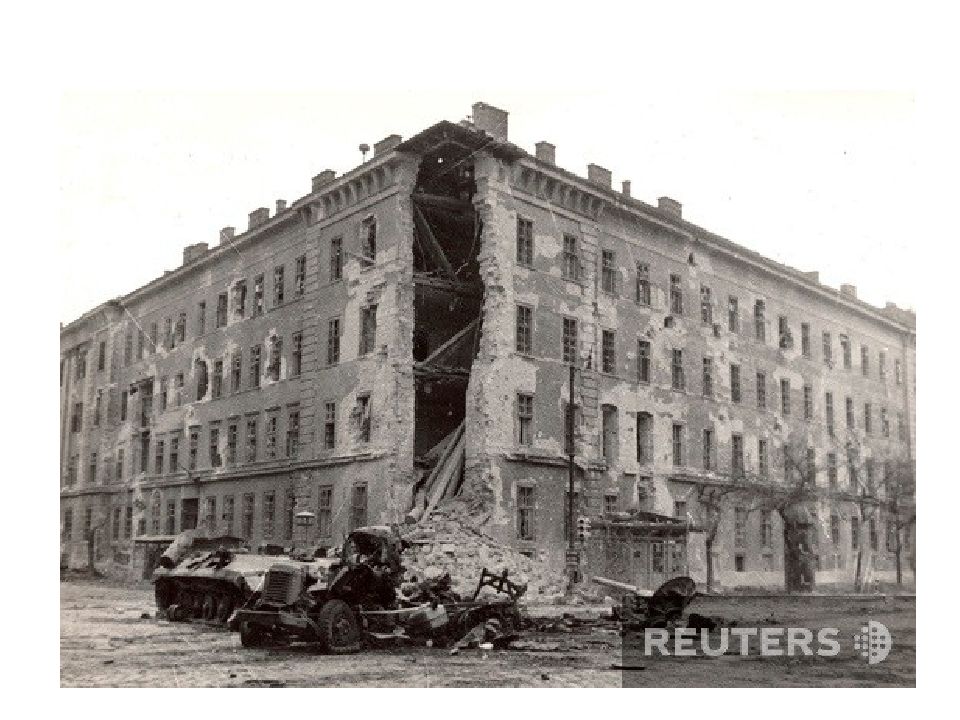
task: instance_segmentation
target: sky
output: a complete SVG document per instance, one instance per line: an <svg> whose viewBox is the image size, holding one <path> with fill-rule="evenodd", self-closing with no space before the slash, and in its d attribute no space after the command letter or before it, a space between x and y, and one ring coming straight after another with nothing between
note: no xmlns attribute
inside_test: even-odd
<svg viewBox="0 0 960 720"><path fill-rule="evenodd" d="M60 320L67 323L100 303L133 290L180 264L183 246L198 242L217 244L219 229L230 224L243 231L249 211L283 198L291 202L309 192L311 177L327 167L343 173L361 162L360 143L371 144L392 133L408 137L442 119L457 121L469 115L472 103L480 99L509 111L509 140L531 152L540 139L557 145L557 164L582 176L591 161L612 170L615 188L629 178L634 196L653 204L663 194L681 201L685 218L760 253L801 270L819 270L824 284L852 283L866 302L913 307L911 232L919 198L915 197L915 100L909 92L718 91L698 93L546 90L533 92L488 91L344 92L66 92L60 100L60 255L62 264Z"/></svg>

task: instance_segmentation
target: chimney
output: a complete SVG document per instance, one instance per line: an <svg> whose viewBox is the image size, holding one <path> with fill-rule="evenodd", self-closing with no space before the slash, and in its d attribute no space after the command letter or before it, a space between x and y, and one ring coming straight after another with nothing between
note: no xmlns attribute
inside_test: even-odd
<svg viewBox="0 0 960 720"><path fill-rule="evenodd" d="M316 192L326 185L330 184L336 178L336 172L328 168L312 178L312 192Z"/></svg>
<svg viewBox="0 0 960 720"><path fill-rule="evenodd" d="M556 150L556 146L546 141L542 141L535 144L535 155L538 160L554 165L556 164L555 156Z"/></svg>
<svg viewBox="0 0 960 720"><path fill-rule="evenodd" d="M632 196L631 195L631 181L627 180L622 180L622 194L628 197Z"/></svg>
<svg viewBox="0 0 960 720"><path fill-rule="evenodd" d="M682 207L681 203L667 196L658 197L658 208L662 211L678 218L682 218Z"/></svg>
<svg viewBox="0 0 960 720"><path fill-rule="evenodd" d="M235 237L235 228L232 226L228 226L220 229L220 245L231 240Z"/></svg>
<svg viewBox="0 0 960 720"><path fill-rule="evenodd" d="M208 249L208 244L201 242L184 247L183 252L183 264L184 266L194 261L205 253Z"/></svg>
<svg viewBox="0 0 960 720"><path fill-rule="evenodd" d="M508 138L508 113L500 109L482 102L475 102L472 107L472 116L474 125L476 129L480 130L497 139L506 141Z"/></svg>
<svg viewBox="0 0 960 720"><path fill-rule="evenodd" d="M886 310L894 310L892 311L900 310L895 302L887 301L885 307Z"/></svg>
<svg viewBox="0 0 960 720"><path fill-rule="evenodd" d="M248 231L254 229L254 228L263 224L269 219L269 208L261 207L249 213L248 218Z"/></svg>
<svg viewBox="0 0 960 720"><path fill-rule="evenodd" d="M607 188L612 188L612 172L596 164L588 164L588 180L601 185Z"/></svg>
<svg viewBox="0 0 960 720"><path fill-rule="evenodd" d="M819 271L807 271L803 273L806 278L812 282L816 283L820 283Z"/></svg>
<svg viewBox="0 0 960 720"><path fill-rule="evenodd" d="M287 201L283 199L278 199L276 202L276 210L275 215L279 215L287 209Z"/></svg>
<svg viewBox="0 0 960 720"><path fill-rule="evenodd" d="M856 299L857 297L857 289L855 285L849 284L841 284L840 289L841 294L848 297Z"/></svg>
<svg viewBox="0 0 960 720"><path fill-rule="evenodd" d="M395 134L391 134L380 141L375 143L373 147L374 151L374 158L390 151L397 147L402 141L402 136Z"/></svg>

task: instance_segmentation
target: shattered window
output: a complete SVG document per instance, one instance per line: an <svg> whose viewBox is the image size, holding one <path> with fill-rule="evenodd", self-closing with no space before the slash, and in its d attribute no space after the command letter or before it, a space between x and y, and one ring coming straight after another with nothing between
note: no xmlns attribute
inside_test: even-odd
<svg viewBox="0 0 960 720"><path fill-rule="evenodd" d="M237 456L238 436L238 424L236 421L232 421L228 424L227 435L227 461L230 465L236 463Z"/></svg>
<svg viewBox="0 0 960 720"><path fill-rule="evenodd" d="M219 359L214 362L213 384L212 397L215 399L222 397L223 389L223 360Z"/></svg>
<svg viewBox="0 0 960 720"><path fill-rule="evenodd" d="M190 428L189 435L188 459L189 463L188 468L193 471L197 468L199 448L199 428Z"/></svg>
<svg viewBox="0 0 960 720"><path fill-rule="evenodd" d="M234 293L234 311L237 318L243 318L246 311L246 305L247 287L246 280L240 280L235 283L233 291Z"/></svg>
<svg viewBox="0 0 960 720"><path fill-rule="evenodd" d="M701 300L701 323L707 325L713 325L713 319L712 292L709 287L701 286L700 292Z"/></svg>
<svg viewBox="0 0 960 720"><path fill-rule="evenodd" d="M331 240L329 261L330 267L329 273L331 282L339 281L342 277L342 238L335 238Z"/></svg>
<svg viewBox="0 0 960 720"><path fill-rule="evenodd" d="M353 486L352 490L351 499L350 528L353 530L367 525L367 506L368 496L366 483L361 483Z"/></svg>
<svg viewBox="0 0 960 720"><path fill-rule="evenodd" d="M517 530L519 539L531 541L535 539L535 488L531 486L521 485L517 487Z"/></svg>
<svg viewBox="0 0 960 720"><path fill-rule="evenodd" d="M177 342L182 343L185 341L186 331L186 312L180 312L178 318L176 329L176 336Z"/></svg>
<svg viewBox="0 0 960 720"><path fill-rule="evenodd" d="M302 255L296 259L295 263L294 294L296 298L302 297L305 291L306 271L306 256Z"/></svg>
<svg viewBox="0 0 960 720"><path fill-rule="evenodd" d="M274 307L278 307L284 304L284 281L285 267L281 265L274 268L274 273L273 277L274 283Z"/></svg>
<svg viewBox="0 0 960 720"><path fill-rule="evenodd" d="M653 415L647 412L639 412L637 415L636 440L637 460L638 464L645 465L653 462Z"/></svg>
<svg viewBox="0 0 960 720"><path fill-rule="evenodd" d="M790 349L793 345L793 341L792 334L789 328L788 320L786 316L779 316L778 321L778 333L779 347L782 349Z"/></svg>
<svg viewBox="0 0 960 720"><path fill-rule="evenodd" d="M533 267L533 246L534 242L533 231L533 221L518 218L517 225L517 264L529 267Z"/></svg>
<svg viewBox="0 0 960 720"><path fill-rule="evenodd" d="M324 431L324 449L331 449L335 448L336 442L336 402L325 402L325 408Z"/></svg>
<svg viewBox="0 0 960 720"><path fill-rule="evenodd" d="M636 267L637 276L636 279L636 302L641 305L650 306L651 302L651 287L649 273L649 266L645 263L638 263Z"/></svg>
<svg viewBox="0 0 960 720"><path fill-rule="evenodd" d="M209 383L208 374L208 366L206 361L202 360L197 360L195 364L197 380L196 395L196 400L199 401L203 400L207 393Z"/></svg>
<svg viewBox="0 0 960 720"><path fill-rule="evenodd" d="M564 244L562 273L564 278L569 280L578 281L580 273L580 263L578 249L578 238L574 235L568 234L564 234L563 241Z"/></svg>

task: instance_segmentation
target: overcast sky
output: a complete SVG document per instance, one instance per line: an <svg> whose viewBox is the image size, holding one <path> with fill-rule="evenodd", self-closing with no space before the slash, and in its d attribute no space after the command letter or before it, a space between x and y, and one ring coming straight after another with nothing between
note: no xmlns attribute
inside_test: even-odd
<svg viewBox="0 0 960 720"><path fill-rule="evenodd" d="M374 142L393 132L408 137L442 119L457 121L468 115L473 102L480 99L509 111L510 140L532 152L535 141L548 140L557 146L557 164L583 176L590 161L611 169L616 188L624 178L632 181L634 196L649 202L664 194L683 202L683 217L761 253L802 270L819 270L824 283L836 287L844 281L857 285L860 297L879 306L888 300L910 307L914 302L914 218L917 212L915 153L916 129L914 97L908 93L793 92L638 93L569 90L538 92L294 93L256 94L67 93L61 101L60 183L61 320L67 323L101 302L133 290L179 264L183 245L199 242L217 243L219 228L230 224L245 230L248 212L282 198L292 201L309 191L311 176L328 167L341 173L361 162L358 144Z"/></svg>

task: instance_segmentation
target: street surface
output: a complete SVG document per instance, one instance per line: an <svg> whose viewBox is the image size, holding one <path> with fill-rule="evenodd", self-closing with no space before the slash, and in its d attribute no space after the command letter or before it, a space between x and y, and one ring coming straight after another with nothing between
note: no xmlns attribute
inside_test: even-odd
<svg viewBox="0 0 960 720"><path fill-rule="evenodd" d="M912 599L724 598L697 598L688 611L726 618L740 626L767 625L840 628L841 652L836 658L739 656L623 658L619 633L611 623L556 623L557 628L527 631L514 649L484 651L473 649L451 656L447 649L409 646L374 650L351 656L324 656L309 646L249 650L241 648L238 634L196 623L175 623L156 619L152 587L145 583L132 586L73 578L61 584L61 685L92 687L290 687L299 686L532 687L709 686L743 687L824 686L915 686L915 603ZM872 666L854 652L851 637L868 618L885 623L893 636L893 650L884 662ZM530 615L560 618L563 612L596 617L601 608L532 607ZM613 668L624 664L641 665L642 669L626 671Z"/></svg>

